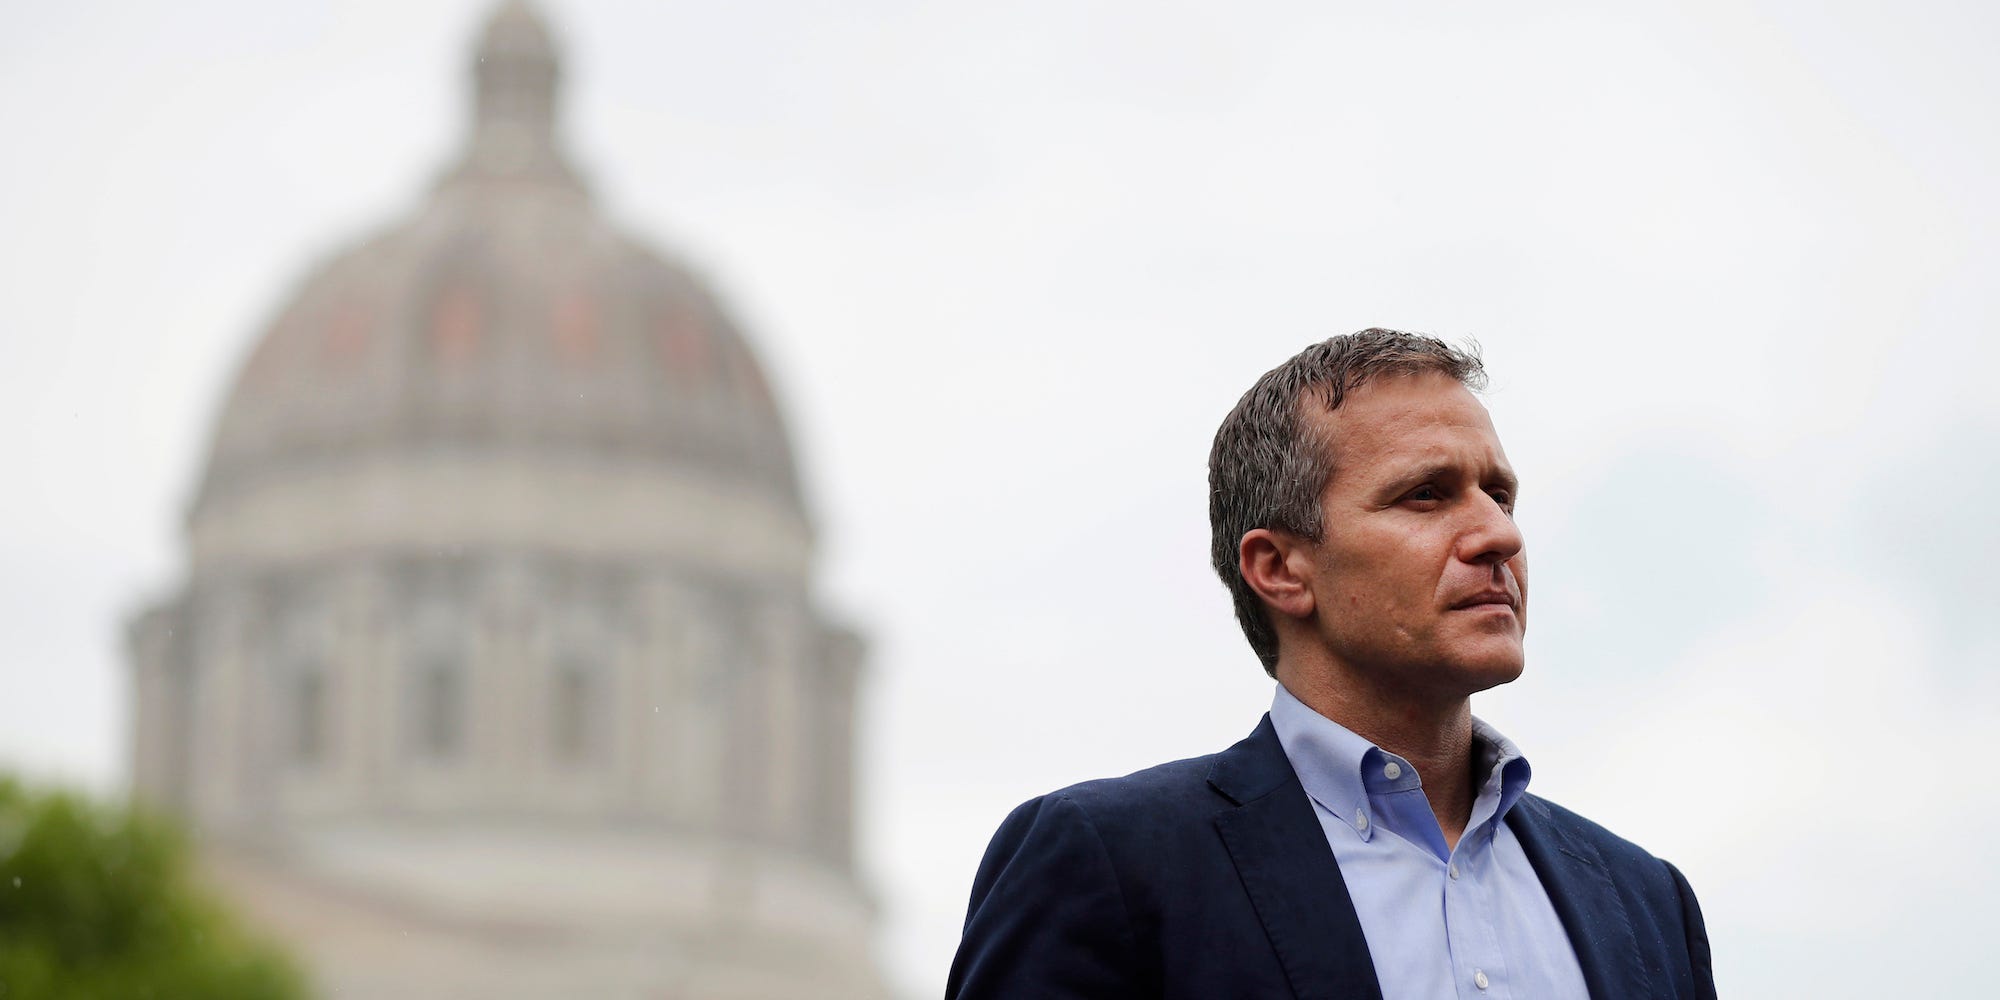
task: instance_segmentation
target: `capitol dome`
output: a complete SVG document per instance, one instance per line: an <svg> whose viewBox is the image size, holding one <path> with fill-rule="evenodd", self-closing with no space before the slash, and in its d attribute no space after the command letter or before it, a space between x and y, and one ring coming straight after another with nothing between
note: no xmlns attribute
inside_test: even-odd
<svg viewBox="0 0 2000 1000"><path fill-rule="evenodd" d="M558 143L556 114L560 67L547 29L524 4L507 4L488 23L475 58L475 107L466 151L414 216L324 263L305 280L250 354L222 411L196 508L301 465L349 462L389 452L579 452L680 468L762 491L797 508L799 501L791 448L761 367L720 303L697 276L616 229L597 209Z"/></svg>
<svg viewBox="0 0 2000 1000"><path fill-rule="evenodd" d="M464 149L412 215L313 268L253 344L224 402L187 516L187 579L132 620L134 794L185 819L201 838L211 871L260 923L298 948L327 995L877 1000L885 992L872 958L874 904L854 865L855 710L865 654L861 638L821 612L813 592L813 538L779 406L745 337L703 281L606 220L558 141L560 62L548 29L526 3L505 2L489 18L475 48L473 111Z"/></svg>

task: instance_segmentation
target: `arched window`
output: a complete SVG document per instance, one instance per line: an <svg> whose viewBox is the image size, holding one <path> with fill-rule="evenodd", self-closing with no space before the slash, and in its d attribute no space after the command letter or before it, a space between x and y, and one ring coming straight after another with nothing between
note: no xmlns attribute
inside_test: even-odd
<svg viewBox="0 0 2000 1000"><path fill-rule="evenodd" d="M416 679L415 744L422 756L434 759L446 759L456 756L463 747L465 735L465 712L462 670L456 661L442 656L424 663Z"/></svg>
<svg viewBox="0 0 2000 1000"><path fill-rule="evenodd" d="M599 679L593 665L579 660L568 660L554 671L551 700L551 750L556 761L566 764L580 763L593 755L594 735L598 721Z"/></svg>
<svg viewBox="0 0 2000 1000"><path fill-rule="evenodd" d="M316 765L326 758L328 751L327 740L329 730L325 672L316 664L306 664L296 671L292 682L290 742L293 762L303 765Z"/></svg>

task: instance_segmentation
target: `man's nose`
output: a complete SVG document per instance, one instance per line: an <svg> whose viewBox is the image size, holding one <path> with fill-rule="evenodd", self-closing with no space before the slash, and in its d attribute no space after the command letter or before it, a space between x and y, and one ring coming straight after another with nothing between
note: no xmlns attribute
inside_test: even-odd
<svg viewBox="0 0 2000 1000"><path fill-rule="evenodd" d="M1460 559L1470 564L1495 564L1504 562L1519 554L1525 546L1524 537L1513 517L1496 499L1481 493L1481 499L1475 501L1470 515L1474 520L1460 538Z"/></svg>

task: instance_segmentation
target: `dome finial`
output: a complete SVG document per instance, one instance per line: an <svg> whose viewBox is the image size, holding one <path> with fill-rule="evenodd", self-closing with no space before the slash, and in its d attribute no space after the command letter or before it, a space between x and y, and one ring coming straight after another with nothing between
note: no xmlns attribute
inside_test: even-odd
<svg viewBox="0 0 2000 1000"><path fill-rule="evenodd" d="M464 161L452 174L453 179L472 178L540 179L577 187L576 177L563 158L556 137L558 91L562 69L551 34L541 15L525 0L505 0L494 7L480 35L473 66L474 112L470 142Z"/></svg>
<svg viewBox="0 0 2000 1000"><path fill-rule="evenodd" d="M559 62L547 28L536 12L524 0L507 0L497 6L485 25L479 42L474 69L476 88L476 113L479 118L553 123L554 105L559 75Z"/></svg>

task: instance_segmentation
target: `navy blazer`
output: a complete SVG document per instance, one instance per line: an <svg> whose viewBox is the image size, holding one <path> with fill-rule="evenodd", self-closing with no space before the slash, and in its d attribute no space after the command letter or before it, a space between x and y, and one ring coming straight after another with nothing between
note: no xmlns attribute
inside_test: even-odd
<svg viewBox="0 0 2000 1000"><path fill-rule="evenodd" d="M1060 1000L1064 998L1382 1000L1361 925L1322 828L1267 716L1249 737L1217 755L1174 762L1120 778L1086 782L1030 801L1013 811L994 836L976 875L961 944L948 978L946 1000ZM1715 997L1705 927L1691 888L1675 868L1587 820L1533 795L1524 795L1507 818L1571 940L1591 996L1597 1000Z"/></svg>

